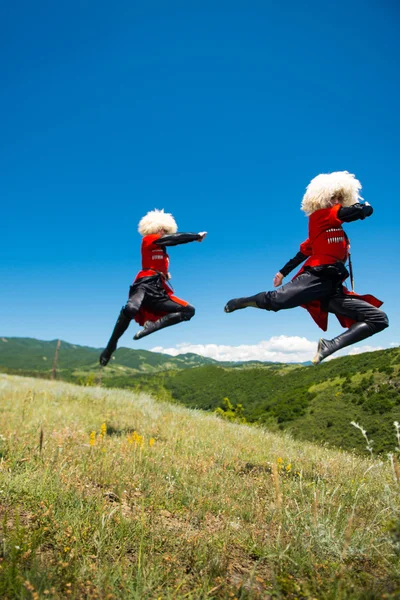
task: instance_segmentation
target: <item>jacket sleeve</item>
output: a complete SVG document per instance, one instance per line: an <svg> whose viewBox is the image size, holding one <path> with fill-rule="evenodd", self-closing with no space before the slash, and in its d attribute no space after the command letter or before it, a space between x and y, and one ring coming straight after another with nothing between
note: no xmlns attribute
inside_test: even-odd
<svg viewBox="0 0 400 600"><path fill-rule="evenodd" d="M173 234L165 235L157 239L154 243L161 247L174 246L191 242L199 240L202 237L197 233L177 233Z"/></svg>
<svg viewBox="0 0 400 600"><path fill-rule="evenodd" d="M280 273L285 277L295 268L301 264L307 257L308 255L304 254L301 250L296 255L296 256L291 259L285 264L283 268L280 269Z"/></svg>
<svg viewBox="0 0 400 600"><path fill-rule="evenodd" d="M364 204L358 203L348 207L341 207L338 212L337 216L341 222L352 222L358 220L363 220L367 217L371 216L373 212L373 208L368 204Z"/></svg>

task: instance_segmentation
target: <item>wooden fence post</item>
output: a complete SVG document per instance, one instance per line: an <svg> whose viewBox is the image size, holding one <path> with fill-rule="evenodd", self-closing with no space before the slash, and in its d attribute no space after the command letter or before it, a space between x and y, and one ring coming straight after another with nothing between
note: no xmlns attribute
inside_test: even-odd
<svg viewBox="0 0 400 600"><path fill-rule="evenodd" d="M59 351L61 343L61 340L57 340L57 343L54 357L53 366L52 370L51 377L52 380L56 379L57 362L58 360Z"/></svg>

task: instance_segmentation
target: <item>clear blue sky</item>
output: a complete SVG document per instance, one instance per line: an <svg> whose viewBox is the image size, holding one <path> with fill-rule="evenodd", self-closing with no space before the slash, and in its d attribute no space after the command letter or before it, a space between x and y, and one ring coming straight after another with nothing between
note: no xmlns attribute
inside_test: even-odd
<svg viewBox="0 0 400 600"><path fill-rule="evenodd" d="M123 346L149 348L189 342L204 344L253 344L277 335L319 338L319 331L303 309L271 314L250 310L230 316L222 312L226 299L271 288L272 275L295 253L306 234L306 219L298 208L306 185L317 173L348 169L362 181L364 197L376 208L372 219L347 226L352 245L357 291L373 293L384 300L392 325L370 343L382 345L399 342L399 192L400 138L399 41L400 11L394 0L320 2L316 1L190 2L25 2L3 3L0 16L0 111L2 124L0 139L1 255L0 335L63 339L79 344L104 346L140 263L137 223L144 213L156 207L173 213L181 231L209 231L206 242L171 249L171 269L176 293L197 307L195 319L145 339L138 346L132 341L135 325L123 339ZM332 319L330 333L340 332Z"/></svg>

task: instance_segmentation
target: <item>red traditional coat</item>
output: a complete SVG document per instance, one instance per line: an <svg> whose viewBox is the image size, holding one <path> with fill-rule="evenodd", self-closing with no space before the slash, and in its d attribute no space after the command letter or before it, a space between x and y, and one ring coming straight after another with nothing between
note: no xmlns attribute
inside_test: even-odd
<svg viewBox="0 0 400 600"><path fill-rule="evenodd" d="M334 264L339 261L344 263L347 259L349 254L349 240L342 227L342 222L338 217L338 212L341 207L339 203L332 207L316 211L309 216L309 238L300 245L300 251L308 257L302 268L295 276L296 277L303 272L305 266L314 267L324 265ZM322 330L326 332L328 325L328 311L322 307L320 300L315 300L303 306ZM353 296L366 302L376 307L380 307L384 303L371 295L360 295L348 290L343 284L342 289L343 294ZM349 328L355 321L338 313L337 317L342 327Z"/></svg>
<svg viewBox="0 0 400 600"><path fill-rule="evenodd" d="M187 306L187 302L175 296L173 291L167 282L169 275L168 271L169 267L169 256L165 249L155 243L161 236L160 234L151 234L143 237L141 248L142 264L142 268L135 278L133 285L140 285L139 279L160 275L161 284L165 294L165 299L169 299L182 306ZM169 313L156 311L146 304L146 297L143 303L135 317L135 321L142 327L146 321L155 321ZM145 283L146 287L152 285Z"/></svg>

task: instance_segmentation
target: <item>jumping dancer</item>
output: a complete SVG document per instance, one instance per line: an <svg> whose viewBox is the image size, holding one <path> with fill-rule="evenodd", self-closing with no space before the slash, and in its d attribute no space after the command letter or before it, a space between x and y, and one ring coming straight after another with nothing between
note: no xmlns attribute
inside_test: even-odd
<svg viewBox="0 0 400 600"><path fill-rule="evenodd" d="M108 364L112 354L116 349L118 340L126 330L133 319L144 328L132 338L137 340L166 327L174 325L182 321L189 321L195 314L195 308L185 301L174 296L173 291L167 282L170 278L169 269L169 257L165 248L194 241L202 242L207 232L193 233L177 233L177 225L172 215L160 210L155 210L146 214L139 223L138 230L143 237L141 249L142 261L142 269L138 274L133 284L130 288L128 301L121 311L107 346L100 355L100 363L103 367Z"/></svg>
<svg viewBox="0 0 400 600"><path fill-rule="evenodd" d="M242 308L253 307L275 312L300 306L306 308L314 320L323 331L327 331L328 313L335 314L342 326L348 328L345 332L331 340L320 338L313 363L317 364L327 357L340 349L361 341L379 332L388 327L388 316L378 308L383 304L372 295L360 296L349 290L342 284L349 275L345 265L349 255L350 244L341 224L361 220L372 215L374 209L367 203L361 203L360 182L350 173L344 171L318 175L310 183L303 198L301 208L309 217L309 238L300 245L300 251L275 276L273 282L275 287L280 287L284 277L305 260L304 265L291 281L274 291L262 292L250 297L232 299L225 305L225 312L230 313Z"/></svg>

